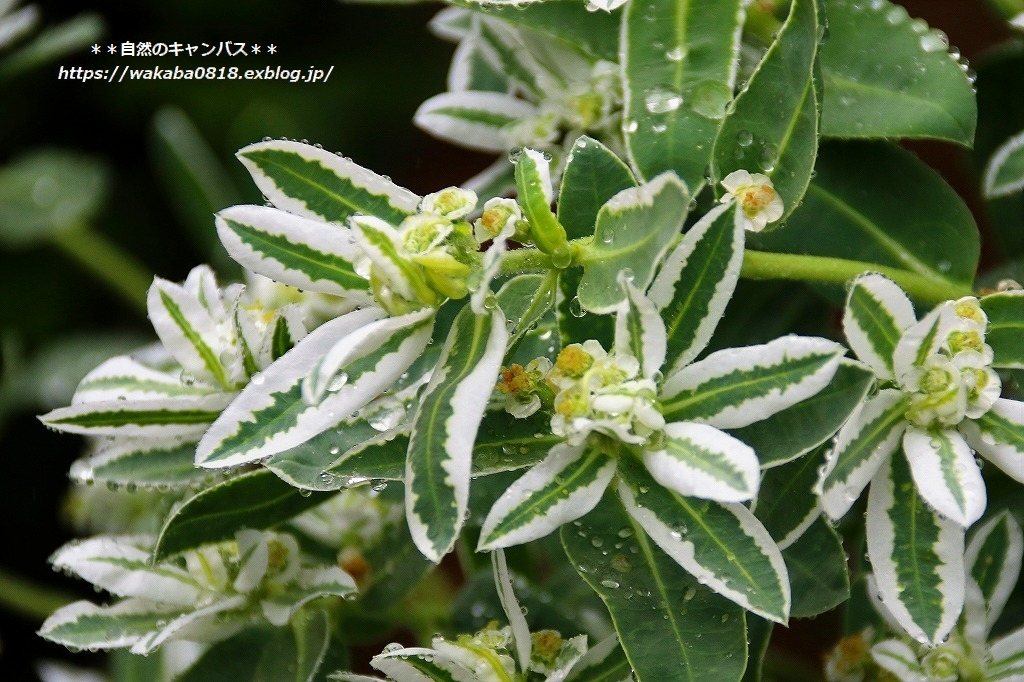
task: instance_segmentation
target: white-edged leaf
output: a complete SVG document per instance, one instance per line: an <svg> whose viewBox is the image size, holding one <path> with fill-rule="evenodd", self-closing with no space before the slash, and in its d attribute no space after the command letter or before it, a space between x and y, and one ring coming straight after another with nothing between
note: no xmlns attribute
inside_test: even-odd
<svg viewBox="0 0 1024 682"><path fill-rule="evenodd" d="M212 596L188 572L170 564L150 565L150 551L141 547L141 541L152 542L152 538L97 536L83 541L69 543L57 551L50 560L55 570L70 571L96 586L120 597L137 597L160 603L189 607L202 599Z"/></svg>
<svg viewBox="0 0 1024 682"><path fill-rule="evenodd" d="M499 233L492 238L492 243L484 253L479 270L471 275L470 285L476 289L471 293L470 304L475 314L481 315L486 313L487 301L491 295L490 284L500 273L502 260L507 250L507 241L515 232L515 225L507 225Z"/></svg>
<svg viewBox="0 0 1024 682"><path fill-rule="evenodd" d="M872 368L879 378L892 380L896 378L893 373L893 354L905 330L917 322L911 301L899 286L884 276L876 273L868 273L859 277L852 282L847 295L843 320L844 331L851 349L858 358Z"/></svg>
<svg viewBox="0 0 1024 682"><path fill-rule="evenodd" d="M659 483L681 495L727 502L739 502L751 499L757 492L760 479L760 470L756 453L746 444L712 426L697 423L673 422L665 426L664 450L645 450L643 457L645 466Z"/></svg>
<svg viewBox="0 0 1024 682"><path fill-rule="evenodd" d="M983 190L986 198L992 199L1012 194L1024 188L1024 130L1006 140L995 152L990 159L986 167L983 180Z"/></svg>
<svg viewBox="0 0 1024 682"><path fill-rule="evenodd" d="M738 428L762 420L815 394L830 382L838 367L845 349L837 343L821 338L787 335L765 344L718 351L670 376L663 386L663 410L667 421L698 421L722 428Z"/></svg>
<svg viewBox="0 0 1024 682"><path fill-rule="evenodd" d="M999 397L988 412L974 420L964 420L958 427L972 448L1015 480L1024 484L1024 403Z"/></svg>
<svg viewBox="0 0 1024 682"><path fill-rule="evenodd" d="M211 478L211 473L194 465L195 443L193 439L127 438L117 438L92 455L74 462L69 471L69 478L80 484L103 483L119 486L156 487L180 488L197 484Z"/></svg>
<svg viewBox="0 0 1024 682"><path fill-rule="evenodd" d="M157 625L180 614L180 609L164 607L144 600L129 599L107 607L98 606L88 601L77 601L54 612L43 624L37 634L52 642L79 649L110 649L131 647L161 626Z"/></svg>
<svg viewBox="0 0 1024 682"><path fill-rule="evenodd" d="M981 297L979 303L987 318L987 325L985 331L985 342L991 346L994 355L992 367L1024 369L1024 294L1024 290L1015 290L1011 289Z"/></svg>
<svg viewBox="0 0 1024 682"><path fill-rule="evenodd" d="M873 645L871 649L871 655L876 664L893 674L901 682L916 682L927 678L914 651L904 641L893 639L888 639Z"/></svg>
<svg viewBox="0 0 1024 682"><path fill-rule="evenodd" d="M209 605L182 613L172 620L157 623L157 630L148 634L133 645L130 651L134 654L146 655L154 651L166 642L179 639L195 641L214 641L229 637L243 628L246 617L240 613L233 618L227 612L238 610L245 606L246 600L244 596L238 595L217 601Z"/></svg>
<svg viewBox="0 0 1024 682"><path fill-rule="evenodd" d="M468 148L486 152L507 152L511 146L510 128L519 121L536 115L537 110L534 105L512 95L496 92L470 91L443 92L430 98L420 105L414 116L414 123L436 137Z"/></svg>
<svg viewBox="0 0 1024 682"><path fill-rule="evenodd" d="M872 481L868 497L867 518L867 546L879 593L885 606L905 631L922 643L935 646L945 638L955 625L963 607L965 590L964 549L964 530L952 521L939 517L916 492L906 458L899 454L889 458L889 465L881 468Z"/></svg>
<svg viewBox="0 0 1024 682"><path fill-rule="evenodd" d="M196 463L206 467L226 467L248 462L283 451L299 444L339 422L374 399L400 376L422 351L429 339L433 318L422 311L403 317L416 319L400 333L393 334L384 345L346 366L347 381L317 404L311 405L302 400L302 385L305 376L338 341L380 318L384 314L379 309L367 308L340 317L318 328L262 373L260 383L250 383L205 435L197 448Z"/></svg>
<svg viewBox="0 0 1024 682"><path fill-rule="evenodd" d="M925 432L911 425L904 434L903 444L918 492L921 496L934 510L966 528L980 518L986 508L986 495L985 486L971 449L957 431Z"/></svg>
<svg viewBox="0 0 1024 682"><path fill-rule="evenodd" d="M457 659L434 649L418 647L408 647L379 654L371 659L370 664L397 682L478 682L479 678Z"/></svg>
<svg viewBox="0 0 1024 682"><path fill-rule="evenodd" d="M356 594L357 588L354 579L338 566L318 566L302 568L291 583L284 589L278 588L260 602L264 615L274 626L284 626L301 607L315 599L327 596L337 596L349 599Z"/></svg>
<svg viewBox="0 0 1024 682"><path fill-rule="evenodd" d="M512 630L512 635L520 670L527 670L530 662L532 646L532 641L529 628L514 592L512 578L508 568L505 555L503 549L496 549L491 554L493 575L499 598Z"/></svg>
<svg viewBox="0 0 1024 682"><path fill-rule="evenodd" d="M569 682L592 681L596 680L600 682L631 682L633 678L631 669L621 649L617 636L613 634L606 637L590 648L586 652L573 666L566 679Z"/></svg>
<svg viewBox="0 0 1024 682"><path fill-rule="evenodd" d="M416 414L406 462L406 514L413 539L423 555L436 563L452 548L460 533L467 507L473 446L478 428L495 383L505 351L508 334L503 313L497 307L485 315L475 315L467 305L455 319L430 382L424 392Z"/></svg>
<svg viewBox="0 0 1024 682"><path fill-rule="evenodd" d="M221 323L226 314L215 317L203 302L212 300L208 293L191 290L187 287L170 282L157 277L150 288L147 297L148 314L155 331L163 344L187 372L201 380L228 390L235 388L244 378L240 354L233 353L234 335L222 341L224 334ZM213 295L219 303L219 296L214 285Z"/></svg>
<svg viewBox="0 0 1024 682"><path fill-rule="evenodd" d="M826 465L816 486L825 513L833 520L841 519L849 510L886 459L896 450L907 425L905 417L905 399L901 391L894 389L884 389L857 409L839 432L833 449L827 458Z"/></svg>
<svg viewBox="0 0 1024 682"><path fill-rule="evenodd" d="M1004 609L1020 574L1022 559L1024 555L1024 537L1017 521L1009 511L1003 511L977 528L967 546L965 557L966 568L980 589L986 606L988 628L994 624Z"/></svg>
<svg viewBox="0 0 1024 682"><path fill-rule="evenodd" d="M991 642L988 650L992 657L987 670L988 680L1003 682L1021 682L1024 678L1024 627L1012 631L1005 635Z"/></svg>
<svg viewBox="0 0 1024 682"><path fill-rule="evenodd" d="M163 371L152 368L129 356L117 356L106 361L88 373L79 384L71 401L72 405L84 403L119 400L136 401L157 398L178 398L188 396L206 395L218 391L218 388L199 382L183 381L179 371Z"/></svg>
<svg viewBox="0 0 1024 682"><path fill-rule="evenodd" d="M366 303L371 301L368 281L355 272L354 265L361 255L348 228L342 225L302 217L272 207L240 205L230 207L219 212L215 221L220 240L231 257L245 267L269 278L305 290L354 298Z"/></svg>
<svg viewBox="0 0 1024 682"><path fill-rule="evenodd" d="M41 421L49 427L64 432L98 436L150 437L165 438L196 438L203 434L234 398L234 393L213 394L187 397L128 401L114 400L84 403L56 409L40 417Z"/></svg>
<svg viewBox="0 0 1024 682"><path fill-rule="evenodd" d="M415 213L420 197L348 159L311 145L283 140L272 140L249 145L238 151L237 156L250 173L262 193L278 208L305 217L342 223L353 214L372 215L397 226L405 216Z"/></svg>
<svg viewBox="0 0 1024 682"><path fill-rule="evenodd" d="M953 310L951 301L939 305L918 322L905 330L893 353L893 368L897 379L901 379L914 367L923 365L926 359L936 354L945 342L950 331L954 329L959 319Z"/></svg>
<svg viewBox="0 0 1024 682"><path fill-rule="evenodd" d="M668 351L671 362L666 373L673 374L691 362L707 345L731 298L740 274L744 248L744 229L734 219L735 205L731 203L717 205L687 231L679 244L669 253L647 294L661 312L666 327Z"/></svg>
<svg viewBox="0 0 1024 682"><path fill-rule="evenodd" d="M595 507L615 472L615 460L594 449L560 443L552 448L547 457L511 485L494 504L482 526L478 551L521 544L547 535L564 524L579 518Z"/></svg>
<svg viewBox="0 0 1024 682"><path fill-rule="evenodd" d="M637 461L620 462L619 496L628 513L640 524L655 543L685 569L709 588L746 609L775 622L785 623L788 619L791 601L788 573L782 554L766 530L747 508L740 504L698 500L683 497L660 486Z"/></svg>
<svg viewBox="0 0 1024 682"><path fill-rule="evenodd" d="M659 313L653 302L627 278L624 272L620 271L617 279L626 294L626 300L622 303L616 317L614 346L620 352L626 351L631 355L640 360L642 376L649 377L660 371L666 357L666 341L665 326Z"/></svg>
<svg viewBox="0 0 1024 682"><path fill-rule="evenodd" d="M383 220L370 216L355 216L350 222L356 242L376 268L375 274L399 295L409 301L431 302L437 297L428 286L419 267L404 255L398 230Z"/></svg>

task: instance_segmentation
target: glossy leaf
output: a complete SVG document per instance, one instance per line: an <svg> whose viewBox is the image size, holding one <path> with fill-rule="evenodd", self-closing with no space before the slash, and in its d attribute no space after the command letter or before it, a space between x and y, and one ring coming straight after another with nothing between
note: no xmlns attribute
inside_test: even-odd
<svg viewBox="0 0 1024 682"><path fill-rule="evenodd" d="M794 0L790 6L790 12L776 39L730 108L714 146L714 178L721 179L738 169L769 176L784 205L783 219L795 209L805 193L813 172L819 131L819 103L814 76L820 19L815 0Z"/></svg>
<svg viewBox="0 0 1024 682"><path fill-rule="evenodd" d="M581 576L602 599L610 612L622 647L639 681L678 680L688 682L737 682L745 666L746 641L743 610L712 592L686 572L647 537L643 528L609 492L591 513L579 520L579 524L562 527L561 538L566 554ZM732 657L723 656L721 652L732 652Z"/></svg>
<svg viewBox="0 0 1024 682"><path fill-rule="evenodd" d="M236 477L199 493L174 510L165 522L153 551L153 562L158 562L180 552L206 544L231 539L239 528L263 530L283 522L327 500L326 494L298 490L279 479L268 470L257 470Z"/></svg>
<svg viewBox="0 0 1024 682"><path fill-rule="evenodd" d="M971 449L960 434L953 430L922 430L912 425L906 431L903 438L903 449L907 454L914 480L920 495L935 511L966 529L980 518L986 507L986 496L985 485Z"/></svg>
<svg viewBox="0 0 1024 682"><path fill-rule="evenodd" d="M756 493L761 478L756 453L742 442L711 426L689 422L674 422L665 425L663 449L645 449L643 456L644 463L651 474L661 485L682 495L726 502L739 502L751 499Z"/></svg>
<svg viewBox="0 0 1024 682"><path fill-rule="evenodd" d="M637 182L628 166L600 141L584 135L578 138L572 146L567 157L558 194L557 217L566 230L569 239L583 238L593 234L599 212L602 205L622 190L637 186Z"/></svg>
<svg viewBox="0 0 1024 682"><path fill-rule="evenodd" d="M989 320L985 333L985 342L992 347L994 355L993 367L1024 369L1024 291L1006 291L983 297L979 302Z"/></svg>
<svg viewBox="0 0 1024 682"><path fill-rule="evenodd" d="M998 467L1014 480L1024 483L1024 403L1016 401L1000 398L995 403L990 410L976 420L964 420L959 428L970 446L976 450L980 455Z"/></svg>
<svg viewBox="0 0 1024 682"><path fill-rule="evenodd" d="M690 188L702 184L718 130L732 98L739 58L741 30L745 15L745 4L737 0L689 0L667 3L656 0L631 1L624 9L620 59L624 77L624 134L631 161L643 178L652 178L664 171L675 171Z"/></svg>
<svg viewBox="0 0 1024 682"><path fill-rule="evenodd" d="M812 617L830 610L850 598L850 586L846 555L838 535L823 518L818 517L794 543L782 551L789 571L793 594L791 616L801 618Z"/></svg>
<svg viewBox="0 0 1024 682"><path fill-rule="evenodd" d="M212 473L194 465L195 442L165 441L146 439L119 439L102 449L96 455L73 464L69 476L74 480L87 483L96 482L122 486L160 487L164 486L181 487L198 483L210 478Z"/></svg>
<svg viewBox="0 0 1024 682"><path fill-rule="evenodd" d="M56 409L40 417L41 421L51 428L70 433L98 436L102 435L134 437L183 438L196 438L203 433L231 401L233 394L215 394L182 399L173 398L129 401L114 400L83 403Z"/></svg>
<svg viewBox="0 0 1024 682"><path fill-rule="evenodd" d="M995 624L1007 604L1019 576L1024 552L1024 536L1018 523L1009 511L1003 511L976 528L966 550L965 557L966 567L971 577L978 585L985 603L988 628Z"/></svg>
<svg viewBox="0 0 1024 682"><path fill-rule="evenodd" d="M396 225L416 210L420 198L411 192L345 158L311 145L283 140L273 140L253 144L243 148L236 154L265 196L278 208L304 217L342 223L350 216L357 213L376 217Z"/></svg>
<svg viewBox="0 0 1024 682"><path fill-rule="evenodd" d="M912 303L900 287L887 278L876 273L868 273L854 280L848 291L843 319L844 332L852 350L861 361L866 363L880 379L894 380L893 355L905 331L917 322Z"/></svg>
<svg viewBox="0 0 1024 682"><path fill-rule="evenodd" d="M438 94L423 102L414 115L416 125L438 138L469 148L485 152L506 152L511 146L511 128L520 120L536 116L538 111L532 104L508 94L499 92L459 91Z"/></svg>
<svg viewBox="0 0 1024 682"><path fill-rule="evenodd" d="M822 115L822 134L829 137L860 138L928 137L949 140L968 146L973 142L977 111L971 84L955 60L948 53L948 42L919 19L911 20L903 8L891 2L862 3L855 0L828 0L829 37L820 48L825 97Z"/></svg>
<svg viewBox="0 0 1024 682"><path fill-rule="evenodd" d="M900 268L934 280L970 286L979 260L979 239L974 220L966 206L940 176L911 154L887 143L832 143L823 147L815 166L816 174L799 208L790 217L785 228L762 234L748 240L748 246L772 251L844 258Z"/></svg>
<svg viewBox="0 0 1024 682"><path fill-rule="evenodd" d="M584 272L579 287L578 296L581 307L592 312L611 313L626 296L616 283L619 272L627 269L633 272L633 284L644 291L654 277L656 268L672 241L679 233L688 210L689 193L686 187L674 174L666 173L639 187L623 190L605 203L598 214L594 242L587 247L584 257Z"/></svg>
<svg viewBox="0 0 1024 682"><path fill-rule="evenodd" d="M824 451L828 447L821 447L801 457L780 466L763 471L756 504L751 509L783 551L796 542L807 529L820 515L820 508L814 486L818 475L817 471L824 459Z"/></svg>
<svg viewBox="0 0 1024 682"><path fill-rule="evenodd" d="M983 188L986 198L990 199L1009 195L1017 192L1024 188L1024 132L1012 137L997 149L990 160L986 168L983 183Z"/></svg>

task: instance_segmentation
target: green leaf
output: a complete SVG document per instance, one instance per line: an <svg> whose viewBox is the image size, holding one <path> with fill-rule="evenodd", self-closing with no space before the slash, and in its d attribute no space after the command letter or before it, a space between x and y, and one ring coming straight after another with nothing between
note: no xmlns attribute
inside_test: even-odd
<svg viewBox="0 0 1024 682"><path fill-rule="evenodd" d="M625 273L620 271L617 282L626 294L626 299L620 307L616 316L616 325L614 345L618 352L624 351L640 361L642 377L652 377L661 370L666 358L666 336L664 324L654 303L639 289L635 286Z"/></svg>
<svg viewBox="0 0 1024 682"><path fill-rule="evenodd" d="M178 488L203 482L211 478L211 472L197 467L194 462L195 446L194 442L163 442L146 439L125 439L117 441L100 450L96 455L73 464L69 476L74 480L87 483L98 482L122 486L161 487L168 486Z"/></svg>
<svg viewBox="0 0 1024 682"><path fill-rule="evenodd" d="M782 551L787 565L792 586L793 598L791 616L799 618L812 617L830 610L850 598L850 586L846 556L839 536L824 519L818 516L802 535L791 545Z"/></svg>
<svg viewBox="0 0 1024 682"><path fill-rule="evenodd" d="M215 394L204 396L130 401L112 400L73 404L68 407L55 409L39 418L49 427L64 432L98 436L102 435L136 437L171 437L192 438L200 436L231 401L233 394Z"/></svg>
<svg viewBox="0 0 1024 682"><path fill-rule="evenodd" d="M253 682L256 670L262 659L253 653L265 651L275 636L275 630L270 628L250 628L229 639L214 644L204 651L201 657L181 675L175 678L173 682L208 682L213 679L219 682Z"/></svg>
<svg viewBox="0 0 1024 682"><path fill-rule="evenodd" d="M377 616L398 605L402 604L408 594L434 567L433 563L423 557L416 546L405 523L393 523L385 526L374 544L362 552L370 569L369 574L360 582L361 592L357 605L361 610ZM390 483L388 491L395 485L401 493L401 483Z"/></svg>
<svg viewBox="0 0 1024 682"><path fill-rule="evenodd" d="M269 471L262 469L243 474L199 493L176 508L165 522L153 551L153 562L159 562L175 554L209 543L232 539L238 529L245 528L264 530L285 521L323 502L328 498L327 494L299 490L282 481Z"/></svg>
<svg viewBox="0 0 1024 682"><path fill-rule="evenodd" d="M538 412L520 420L503 410L484 414L473 449L473 471L475 476L524 468L538 463L545 458L549 450L564 439L551 433L550 424L550 415L544 412Z"/></svg>
<svg viewBox="0 0 1024 682"><path fill-rule="evenodd" d="M964 531L951 521L939 518L917 493L904 455L899 453L889 459L889 465L883 467L873 480L868 499L867 522L867 545L880 595L886 608L912 637L933 647L941 642L955 625L964 602Z"/></svg>
<svg viewBox="0 0 1024 682"><path fill-rule="evenodd" d="M1003 368L1024 368L1024 304L1024 291L1011 290L986 296L980 299L980 304L989 320L985 332L985 342L992 347L994 353L993 366Z"/></svg>
<svg viewBox="0 0 1024 682"><path fill-rule="evenodd" d="M313 682L320 665L326 655L330 640L330 625L327 612L322 610L311 610L297 612L288 629L279 629L271 639L263 646L250 652L251 657L256 650L260 653L257 665L251 682L273 681L286 682ZM230 682L214 677L220 682Z"/></svg>
<svg viewBox="0 0 1024 682"><path fill-rule="evenodd" d="M975 420L964 420L958 427L971 447L1016 481L1024 483L1024 467L1020 466L1024 458L1024 403L1016 401L999 398L989 411Z"/></svg>
<svg viewBox="0 0 1024 682"><path fill-rule="evenodd" d="M667 335L668 374L673 374L691 362L707 345L733 293L740 274L744 245L744 233L741 225L735 221L735 205L723 205L713 209L687 231L679 245L669 254L650 288L648 295L661 312Z"/></svg>
<svg viewBox="0 0 1024 682"><path fill-rule="evenodd" d="M1024 187L1024 131L1013 136L997 149L990 159L986 168L983 181L983 190L986 198L991 199L1016 193Z"/></svg>
<svg viewBox="0 0 1024 682"><path fill-rule="evenodd" d="M515 177L519 203L530 226L530 234L538 249L552 257L552 264L561 268L570 264L571 258L566 231L550 208L553 198L553 190L550 175L550 156L533 149L522 149L515 161Z"/></svg>
<svg viewBox="0 0 1024 682"><path fill-rule="evenodd" d="M640 682L667 680L695 682L737 682L742 675L745 664L746 642L743 610L698 582L652 542L638 521L628 515L610 491L593 511L573 525L562 527L561 541L570 562L606 605L611 615L623 650ZM619 682L620 678L609 676L608 681Z"/></svg>
<svg viewBox="0 0 1024 682"><path fill-rule="evenodd" d="M762 173L770 177L784 204L783 219L795 209L803 197L812 176L817 150L819 123L819 105L814 76L819 27L822 22L817 15L816 0L794 0L790 6L790 12L776 39L736 99L722 126L714 145L714 176L717 181L737 170ZM721 195L722 189L716 185L716 194Z"/></svg>
<svg viewBox="0 0 1024 682"><path fill-rule="evenodd" d="M485 315L475 315L467 305L455 319L430 383L424 392L414 420L414 429L410 440L406 470L406 513L412 535L423 555L436 563L452 548L459 535L467 508L473 444L504 355L507 338L504 317L499 307Z"/></svg>
<svg viewBox="0 0 1024 682"><path fill-rule="evenodd" d="M611 315L589 314L581 305L578 292L584 273L584 269L575 267L559 271L559 291L556 308L557 312L558 336L562 347L575 343L581 343L590 339L596 340L605 348L612 348L614 337L615 316Z"/></svg>
<svg viewBox="0 0 1024 682"><path fill-rule="evenodd" d="M899 286L887 278L876 273L868 273L855 279L848 290L843 320L844 331L851 348L858 358L869 366L880 379L895 380L893 358L896 349L905 331L917 322L913 307L909 299Z"/></svg>
<svg viewBox="0 0 1024 682"><path fill-rule="evenodd" d="M84 12L66 21L47 28L28 44L9 56L0 63L0 81L4 80L20 73L36 68L62 56L85 50L90 45L101 39L106 29L103 19L99 15L89 12Z"/></svg>
<svg viewBox="0 0 1024 682"><path fill-rule="evenodd" d="M420 197L345 158L311 145L282 140L256 143L240 149L237 155L265 196L278 208L304 217L342 223L350 216L357 213L376 217L396 226L407 216L415 213Z"/></svg>
<svg viewBox="0 0 1024 682"><path fill-rule="evenodd" d="M786 228L748 238L748 247L772 251L844 258L900 268L939 282L970 286L978 263L979 239L974 220L963 201L936 173L910 153L888 143L832 143L823 146L815 168L817 175L809 187L801 205L790 218Z"/></svg>
<svg viewBox="0 0 1024 682"><path fill-rule="evenodd" d="M566 682L626 682L632 679L632 669L615 635L611 635L602 640L589 649L572 668L571 672L566 678Z"/></svg>
<svg viewBox="0 0 1024 682"><path fill-rule="evenodd" d="M0 170L0 243L9 248L21 248L31 246L65 231L84 227L102 205L109 176L104 165L95 159L74 152L54 149L34 151L18 158Z"/></svg>
<svg viewBox="0 0 1024 682"><path fill-rule="evenodd" d="M79 601L59 609L44 622L38 633L44 639L78 649L109 649L130 647L140 642L167 622L180 614L180 607L168 607L131 598L108 607L97 606L87 601Z"/></svg>
<svg viewBox="0 0 1024 682"><path fill-rule="evenodd" d="M760 473L756 454L748 446L718 429L706 424L687 422L673 422L665 425L663 446L656 450L649 446L643 453L644 464L655 479L667 488L683 495L725 502L738 502L750 500L757 492Z"/></svg>
<svg viewBox="0 0 1024 682"><path fill-rule="evenodd" d="M629 515L640 524L651 539L685 569L714 591L750 611L776 622L787 622L790 606L790 587L786 568L780 551L764 527L743 505L735 503L726 504L681 496L659 485L640 463L631 459L620 460L618 493Z"/></svg>
<svg viewBox="0 0 1024 682"><path fill-rule="evenodd" d="M818 499L813 489L818 476L818 469L823 463L829 446L823 446L812 452L794 460L763 472L757 499L753 512L784 551L801 536L820 514Z"/></svg>
<svg viewBox="0 0 1024 682"><path fill-rule="evenodd" d="M477 551L485 551L522 544L546 536L564 524L577 519L588 512L596 505L615 472L616 462L598 449L561 443L555 446L544 461L531 469L506 490L493 506L483 524Z"/></svg>
<svg viewBox="0 0 1024 682"><path fill-rule="evenodd" d="M971 146L978 112L971 84L955 60L947 52L948 43L919 19L910 20L904 8L887 1L867 4L853 0L828 0L829 38L820 48L825 97L822 115L822 132L825 136L847 138L940 138Z"/></svg>
<svg viewBox="0 0 1024 682"><path fill-rule="evenodd" d="M613 62L617 61L618 29L618 15L601 12L587 12L582 3L572 0L551 0L515 6L511 0L495 2L479 2L475 0L453 0L451 4L506 21L511 24L532 29L540 33L557 39L588 56Z"/></svg>
<svg viewBox="0 0 1024 682"><path fill-rule="evenodd" d="M478 151L496 153L507 152L510 147L510 128L520 121L538 116L537 108L528 102L503 92L453 91L436 95L423 102L414 114L414 123L436 137Z"/></svg>
<svg viewBox="0 0 1024 682"><path fill-rule="evenodd" d="M873 373L854 361L842 359L831 381L818 393L765 419L741 428L730 430L731 434L751 446L757 453L762 467L773 467L793 460L803 455L832 437L847 420L855 409L864 401L875 380Z"/></svg>
<svg viewBox="0 0 1024 682"><path fill-rule="evenodd" d="M527 333L536 328L543 317L553 306L555 300L554 275L544 276L537 274L525 274L514 277L506 282L495 295L498 304L504 312L507 320L515 326L510 329L510 334L507 344L506 357L514 350Z"/></svg>
<svg viewBox="0 0 1024 682"><path fill-rule="evenodd" d="M234 206L217 213L216 224L221 241L232 258L247 268L274 280L305 290L344 296L370 303L369 281L355 272L354 263L363 256L355 244L350 230L344 226L301 217L273 208L257 206Z"/></svg>
<svg viewBox="0 0 1024 682"><path fill-rule="evenodd" d="M653 279L657 267L672 241L679 233L687 213L690 196L686 187L674 174L666 173L636 188L624 189L604 204L598 213L594 241L585 248L583 256L584 273L580 282L578 294L580 306L592 312L605 313L613 311L626 295L616 283L619 271L630 270L633 274L633 284L644 291Z"/></svg>
<svg viewBox="0 0 1024 682"><path fill-rule="evenodd" d="M718 351L668 377L662 389L662 410L667 421L699 420L720 428L738 428L763 420L814 395L828 385L838 368L844 349L836 343L820 338L788 335L766 344Z"/></svg>
<svg viewBox="0 0 1024 682"><path fill-rule="evenodd" d="M599 141L585 135L578 138L570 149L563 172L558 198L557 214L559 220L565 228L569 239L588 237L593 234L600 209L609 199L622 190L637 186L637 182L628 166L606 146Z"/></svg>
<svg viewBox="0 0 1024 682"><path fill-rule="evenodd" d="M746 4L738 0L683 0L668 3L657 0L634 0L625 6L620 50L624 79L625 110L623 114L626 145L633 163L643 178L652 178L663 171L674 170L690 188L703 183L715 139L732 98L739 58L741 30Z"/></svg>
<svg viewBox="0 0 1024 682"><path fill-rule="evenodd" d="M971 577L979 585L986 607L986 618L989 629L995 624L1007 603L1019 577L1024 549L1024 539L1019 525L1011 513L1005 510L987 521L975 530L972 538L966 549L965 562Z"/></svg>
<svg viewBox="0 0 1024 682"><path fill-rule="evenodd" d="M772 622L748 613L746 617L748 648L749 652L747 666L741 682L761 682L763 678L764 666L764 659L767 652L774 625Z"/></svg>

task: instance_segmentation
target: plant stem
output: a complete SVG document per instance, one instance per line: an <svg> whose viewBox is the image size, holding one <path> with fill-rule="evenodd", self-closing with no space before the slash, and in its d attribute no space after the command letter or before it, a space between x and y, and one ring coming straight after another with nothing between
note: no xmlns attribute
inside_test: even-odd
<svg viewBox="0 0 1024 682"><path fill-rule="evenodd" d="M772 253L747 250L744 254L741 276L750 279L777 279L844 284L860 274L868 271L877 272L890 278L906 291L909 296L922 301L934 303L969 296L974 292L968 287L944 280L928 277L902 269L870 263L837 258L790 254Z"/></svg>
<svg viewBox="0 0 1024 682"><path fill-rule="evenodd" d="M146 293L154 277L133 256L102 235L84 226L78 228L66 230L51 237L51 242L76 261L144 315L146 314Z"/></svg>
<svg viewBox="0 0 1024 682"><path fill-rule="evenodd" d="M4 568L0 568L0 607L7 611L41 622L47 618L54 611L76 600L76 598L70 594L37 584L26 579L15 575Z"/></svg>

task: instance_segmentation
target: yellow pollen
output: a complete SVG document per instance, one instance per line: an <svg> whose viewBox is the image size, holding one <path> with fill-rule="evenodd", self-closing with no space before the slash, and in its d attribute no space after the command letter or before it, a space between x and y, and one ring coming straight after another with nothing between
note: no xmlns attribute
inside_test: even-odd
<svg viewBox="0 0 1024 682"><path fill-rule="evenodd" d="M571 378L580 378L593 364L593 357L582 349L578 344L573 344L564 348L559 354L556 360L555 367L557 371Z"/></svg>
<svg viewBox="0 0 1024 682"><path fill-rule="evenodd" d="M776 194L773 188L767 185L757 185L746 188L740 192L740 201L742 209L748 218L752 218L767 207L775 198Z"/></svg>
<svg viewBox="0 0 1024 682"><path fill-rule="evenodd" d="M515 395L524 393L530 391L533 387L534 382L526 372L522 365L514 364L509 368L501 368L501 379L495 388L502 393Z"/></svg>

